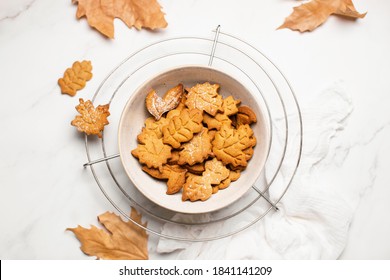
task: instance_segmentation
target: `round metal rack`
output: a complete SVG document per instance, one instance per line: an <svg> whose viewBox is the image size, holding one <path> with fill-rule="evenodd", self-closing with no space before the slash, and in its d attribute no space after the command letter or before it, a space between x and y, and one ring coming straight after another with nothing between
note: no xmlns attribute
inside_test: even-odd
<svg viewBox="0 0 390 280"><path fill-rule="evenodd" d="M260 51L240 38L223 32L219 26L207 37L180 37L165 39L148 45L127 57L106 76L94 94L92 101L96 104L110 104L110 125L105 127L102 139L84 137L88 161L84 166L89 167L98 186L104 195L117 211L126 218L151 233L160 237L184 241L208 241L224 238L240 232L250 227L272 211L278 211L278 204L288 189L297 171L301 156L303 136L302 120L299 105L291 85L277 66ZM225 72L238 80L252 92L260 96L269 117L269 126L271 130L271 143L268 157L260 179L255 184L244 196L230 206L211 213L195 215L174 213L155 204L143 196L132 184L127 176L119 159L117 140L117 130L122 109L133 92L150 77L167 69L186 65L207 65ZM140 225L129 216L131 206L141 213L147 222L147 226ZM214 226L219 230L206 230ZM201 234L195 233L200 229L204 229ZM194 234L188 234L193 228Z"/></svg>

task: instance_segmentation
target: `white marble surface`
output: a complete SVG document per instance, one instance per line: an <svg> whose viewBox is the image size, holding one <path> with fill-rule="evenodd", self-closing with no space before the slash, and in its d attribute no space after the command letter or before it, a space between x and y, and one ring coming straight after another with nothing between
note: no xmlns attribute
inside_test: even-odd
<svg viewBox="0 0 390 280"><path fill-rule="evenodd" d="M160 32L129 30L119 21L115 22L116 40L108 40L90 28L85 20L75 20L76 7L69 1L20 0L0 2L0 90L3 104L0 114L0 126L2 133L0 139L0 217L1 221L0 242L0 259L88 259L79 249L79 243L70 232L64 232L67 227L96 223L95 216L113 208L98 189L89 171L81 166L86 160L83 138L69 124L75 113L73 109L78 99L61 95L56 81L74 60L90 59L94 64L93 78L79 97L90 98L104 76L127 55L148 43L165 38L207 32L220 23L226 32L239 35L261 49L279 65L292 83L300 101L307 104L314 92L319 92L332 83L341 81L353 104L353 109L344 128L328 140L332 148L323 161L326 166L316 175L321 182L351 190L355 184L363 184L367 187L360 193L345 249L339 258L346 259L390 259L390 223L388 217L390 209L390 176L388 169L390 162L390 115L389 111L390 93L390 36L390 2L384 0L370 1L354 0L358 11L368 11L366 18L356 22L334 17L312 33L300 34L287 30L275 30L290 12L296 1L271 0L261 1L249 0L245 1L201 0L186 1L172 0L159 0L166 13L169 27Z"/></svg>

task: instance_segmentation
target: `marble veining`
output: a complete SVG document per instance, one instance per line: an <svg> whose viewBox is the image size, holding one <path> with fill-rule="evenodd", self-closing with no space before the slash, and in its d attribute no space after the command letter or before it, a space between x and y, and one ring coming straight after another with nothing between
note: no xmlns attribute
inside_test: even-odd
<svg viewBox="0 0 390 280"><path fill-rule="evenodd" d="M359 1L359 10L369 11L365 19L352 22L330 20L311 33L300 34L287 30L276 30L292 7L291 1L262 1L250 0L241 5L222 0L173 1L160 0L169 23L168 29L158 32L130 29L115 20L115 40L108 40L89 27L85 19L79 20L75 18L76 7L70 1L32 0L0 2L0 88L2 108L0 112L0 217L2 224L0 235L0 259L94 259L83 254L79 249L79 243L70 232L64 230L69 227L96 225L96 215L115 210L101 193L89 170L82 167L86 159L83 137L69 124L76 112L74 108L79 98L89 99L112 68L130 54L151 42L177 36L206 35L219 23L223 31L237 35L264 51L283 71L291 83L303 110L305 133L302 169L281 203L281 211L269 213L265 219L240 234L214 242L176 243L169 240L162 241L153 235L149 244L150 256L154 259L248 259L297 258L390 259L388 237L390 233L387 214L390 210L389 196L390 122L387 105L390 101L390 82L385 76L390 58L390 39L386 32L390 27L390 19L382 11L390 9L390 1ZM61 94L56 81L74 61L84 59L92 60L94 77L74 99ZM218 227L192 228L188 233L195 236L217 232L230 224L226 222ZM336 235L319 240L315 237L329 231ZM330 205L317 197L319 193L334 203ZM248 212L248 218L256 215L256 208ZM237 14L246 14L241 20L233 20ZM361 40L368 33L371 40ZM338 220L337 211L345 214ZM321 221L311 227L312 220ZM297 230L297 224L307 231ZM165 226L166 231L177 229ZM296 201L306 201L297 206ZM329 130L322 130L327 123Z"/></svg>
<svg viewBox="0 0 390 280"><path fill-rule="evenodd" d="M5 15L0 17L0 25L2 20L13 20L17 19L20 15L30 9L35 2L39 0L32 0L26 1L28 0L22 2L20 6L18 6L17 11L16 11L12 14L7 14L7 8L11 8L9 7L1 7L1 6L6 5L10 5L9 3L5 4L6 3L0 4L1 10L2 13L5 13ZM14 1L13 5L18 4L19 4L18 1Z"/></svg>

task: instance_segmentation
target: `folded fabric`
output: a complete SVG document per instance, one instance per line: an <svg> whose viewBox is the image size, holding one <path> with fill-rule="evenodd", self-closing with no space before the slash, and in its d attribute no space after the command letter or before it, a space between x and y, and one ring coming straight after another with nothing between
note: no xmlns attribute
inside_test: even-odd
<svg viewBox="0 0 390 280"><path fill-rule="evenodd" d="M321 182L321 174L331 163L325 159L337 152L342 144L332 145L340 132L346 127L353 108L352 103L339 81L325 90L313 95L300 103L301 107L304 126L304 141L302 159L299 169L290 187L283 198L278 204L279 211L272 211L258 222L243 232L220 240L204 242L184 242L161 238L150 245L150 258L201 259L337 259L346 245L349 226L358 202L359 192L356 192L357 188L345 187L341 184L325 184ZM226 231L236 220L226 220L226 222L204 226L189 226L185 228L169 224L163 225L162 233L170 235L176 235L185 231L185 236L197 238L214 235ZM285 187L286 182L279 180L269 189L269 196L272 202L280 196L280 189ZM242 220L243 224L257 216L259 209L252 207L246 211ZM178 214L173 218L178 221L185 221L188 217ZM270 154L269 165L276 164L276 160ZM211 219L213 214L207 214L201 217ZM366 186L362 183L360 190ZM266 173L266 178L272 176Z"/></svg>

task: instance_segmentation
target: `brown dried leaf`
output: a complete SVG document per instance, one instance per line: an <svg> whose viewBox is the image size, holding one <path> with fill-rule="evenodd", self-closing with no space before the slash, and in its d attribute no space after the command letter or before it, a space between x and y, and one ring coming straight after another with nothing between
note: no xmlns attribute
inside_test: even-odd
<svg viewBox="0 0 390 280"><path fill-rule="evenodd" d="M160 28L165 28L167 24L160 6L157 0L72 0L73 4L78 4L76 16L79 19L84 16L86 17L90 26L96 29L104 35L110 38L114 38L114 27L113 22L115 18L119 18L130 28L133 26L138 29L145 28L153 29Z"/></svg>
<svg viewBox="0 0 390 280"><path fill-rule="evenodd" d="M103 214L98 216L99 223L103 225L105 229L100 229L94 226L89 229L84 228L80 226L76 228L67 228L67 230L72 231L81 244L81 249L86 255L95 256L99 259L114 260L144 260L148 259L148 247L147 249L148 237L146 231L131 221L125 222L118 216L109 212ZM136 212L135 208L131 208L131 218L139 224L145 227L147 223L142 223L141 219L142 215Z"/></svg>
<svg viewBox="0 0 390 280"><path fill-rule="evenodd" d="M61 92L68 95L73 96L77 93L77 91L82 89L86 86L86 81L89 81L92 77L92 66L90 61L81 61L83 62L75 61L70 69L68 67L64 73L63 78L58 79L58 83L61 89Z"/></svg>
<svg viewBox="0 0 390 280"><path fill-rule="evenodd" d="M159 120L164 113L171 110L175 109L179 104L183 95L183 86L184 85L180 84L175 87L171 89L166 92L163 98L159 97L153 89L146 97L146 106L149 112L154 116L156 120Z"/></svg>
<svg viewBox="0 0 390 280"><path fill-rule="evenodd" d="M76 110L82 115L77 115L70 125L77 127L80 132L84 132L88 135L97 135L100 139L102 136L102 132L105 125L109 124L107 118L110 114L109 109L109 104L103 105L99 105L96 109L90 100L84 101L81 97L79 100L80 104L76 106Z"/></svg>
<svg viewBox="0 0 390 280"><path fill-rule="evenodd" d="M356 11L352 0L313 0L309 2L296 7L291 15L285 19L285 21L278 29L286 28L290 28L292 30L297 30L301 32L309 31L313 30L326 21L328 17L332 14L344 16L354 19L361 18L365 17L366 13L362 14Z"/></svg>

